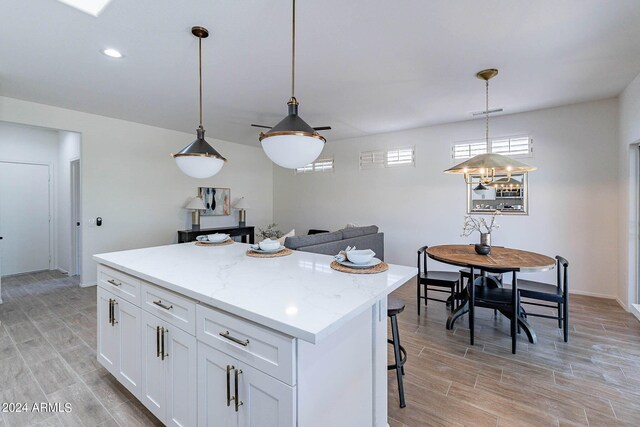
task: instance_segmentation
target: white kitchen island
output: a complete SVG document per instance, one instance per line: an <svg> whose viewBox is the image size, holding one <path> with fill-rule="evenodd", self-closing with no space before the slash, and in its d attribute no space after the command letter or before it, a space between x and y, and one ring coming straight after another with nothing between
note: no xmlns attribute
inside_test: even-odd
<svg viewBox="0 0 640 427"><path fill-rule="evenodd" d="M185 426L387 426L387 331L386 296L418 274L416 268L391 265L388 271L377 274L345 274L329 268L333 257L303 252L276 258L252 258L245 255L248 245L237 243L225 246L207 247L187 243L94 255L98 265L98 360L149 409L166 425Z"/></svg>

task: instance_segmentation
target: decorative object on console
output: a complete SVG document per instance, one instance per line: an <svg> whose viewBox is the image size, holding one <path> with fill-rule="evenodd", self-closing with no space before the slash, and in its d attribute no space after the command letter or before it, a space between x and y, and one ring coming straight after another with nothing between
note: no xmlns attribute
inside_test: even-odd
<svg viewBox="0 0 640 427"><path fill-rule="evenodd" d="M227 160L217 151L207 143L204 136L205 132L202 122L202 39L207 38L209 34L206 28L195 25L192 29L192 34L198 38L199 64L199 81L200 85L199 96L199 126L197 130L197 139L176 154L172 154L175 160L177 165L183 173L194 178L207 178L213 176L219 172Z"/></svg>
<svg viewBox="0 0 640 427"><path fill-rule="evenodd" d="M467 160L444 171L445 173L458 174L463 174L467 184L483 184L481 188L476 187L476 190L482 191L484 186L493 182L496 180L496 173L506 174L507 179L511 178L511 173L522 173L536 170L537 168L526 164L509 157L494 153L487 153L477 155ZM477 78L485 81L486 102L485 115L486 119L485 136L487 150L490 146L489 135L489 80L498 74L498 69L488 69L480 71L476 75ZM473 181L472 175L477 176L478 181Z"/></svg>
<svg viewBox="0 0 640 427"><path fill-rule="evenodd" d="M245 197L243 195L233 206L233 208L238 210L239 212L239 221L238 226L242 227L246 225L246 211L249 207Z"/></svg>
<svg viewBox="0 0 640 427"><path fill-rule="evenodd" d="M317 130L330 130L331 126L315 127L309 126L298 114L298 102L294 94L295 84L295 0L293 0L292 15L292 63L291 86L291 99L287 102L288 108L288 115L273 127L253 124L252 126L270 129L266 132L260 133L259 139L266 154L273 162L282 167L292 169L303 167L313 162L322 152L326 140Z"/></svg>
<svg viewBox="0 0 640 427"><path fill-rule="evenodd" d="M259 228L258 229L258 235L263 239L272 239L276 240L283 236L281 231L277 229L277 223L273 223L268 225L265 229Z"/></svg>
<svg viewBox="0 0 640 427"><path fill-rule="evenodd" d="M461 236L467 237L476 231L480 234L480 241L479 245L476 245L475 249L478 254L486 255L490 252L491 240L491 232L499 228L499 224L496 223L496 217L501 213L495 210L489 222L487 222L485 218L477 218L468 215L464 217L463 230ZM479 246L489 246L489 250L486 254L486 248L479 248Z"/></svg>
<svg viewBox="0 0 640 427"><path fill-rule="evenodd" d="M200 230L200 218L201 210L206 210L206 206L205 206L202 197L193 197L185 207L188 210L192 210L192 230Z"/></svg>
<svg viewBox="0 0 640 427"><path fill-rule="evenodd" d="M225 188L199 187L199 195L203 199L206 209L202 215L207 216L227 216L231 214L230 203L230 188Z"/></svg>

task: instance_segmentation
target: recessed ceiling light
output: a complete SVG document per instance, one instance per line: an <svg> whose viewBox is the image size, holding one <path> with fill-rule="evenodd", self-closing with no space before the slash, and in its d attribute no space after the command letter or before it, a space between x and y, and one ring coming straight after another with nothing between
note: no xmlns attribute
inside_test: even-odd
<svg viewBox="0 0 640 427"><path fill-rule="evenodd" d="M58 1L95 17L97 17L110 2L112 0L58 0Z"/></svg>
<svg viewBox="0 0 640 427"><path fill-rule="evenodd" d="M116 59L123 58L124 55L122 53L115 49L109 48L107 48L100 51L107 56L113 58L118 58Z"/></svg>

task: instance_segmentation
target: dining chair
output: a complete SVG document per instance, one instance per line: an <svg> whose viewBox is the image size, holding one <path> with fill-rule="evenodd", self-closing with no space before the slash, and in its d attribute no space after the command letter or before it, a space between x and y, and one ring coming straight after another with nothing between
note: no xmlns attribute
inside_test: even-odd
<svg viewBox="0 0 640 427"><path fill-rule="evenodd" d="M517 271L520 269L488 269L483 267L481 276L476 278L475 273L479 267L470 266L470 276L475 278L472 285L466 287L469 294L469 316L470 344L474 346L475 330L475 308L480 307L498 310L510 319L510 329L512 341L512 353L516 354L517 336L517 329L519 313L519 301ZM511 288L501 287L499 282L495 275L488 276L486 273L498 273L502 274L512 272L512 283Z"/></svg>
<svg viewBox="0 0 640 427"><path fill-rule="evenodd" d="M446 271L432 271L428 270L428 259L426 251L429 246L424 246L417 250L417 265L419 271L417 277L417 311L419 316L421 312L421 299L425 299L425 307L427 304L427 300L432 300L446 303L452 309L456 309L457 295L459 293L460 277L459 273ZM429 291L448 293L449 297L445 300L427 296Z"/></svg>
<svg viewBox="0 0 640 427"><path fill-rule="evenodd" d="M553 303L553 305L527 301L520 301L523 304L550 308L557 309L557 316L534 313L530 313L523 310L523 317L529 317L530 316L557 319L558 323L558 327L563 329L564 341L568 343L568 272L569 262L561 256L556 256L557 265L556 272L556 284L549 284L535 281L523 280L518 280L518 290L520 298L525 298L549 303Z"/></svg>

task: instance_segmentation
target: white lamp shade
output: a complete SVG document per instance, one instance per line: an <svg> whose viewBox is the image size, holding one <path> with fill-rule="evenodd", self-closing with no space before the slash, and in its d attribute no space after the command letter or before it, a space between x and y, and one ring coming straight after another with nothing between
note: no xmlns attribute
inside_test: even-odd
<svg viewBox="0 0 640 427"><path fill-rule="evenodd" d="M185 207L185 209L194 210L206 210L206 207L201 197L193 197Z"/></svg>
<svg viewBox="0 0 640 427"><path fill-rule="evenodd" d="M223 160L216 157L208 156L190 155L192 156L176 156L175 159L177 165L182 172L191 177L200 179L214 176L219 172L224 164Z"/></svg>
<svg viewBox="0 0 640 427"><path fill-rule="evenodd" d="M233 206L233 208L238 209L248 209L249 207L245 197L241 197Z"/></svg>
<svg viewBox="0 0 640 427"><path fill-rule="evenodd" d="M306 166L316 160L322 151L324 143L321 139L309 136L299 135L274 135L262 140L263 149L269 158L278 165L284 168L293 169Z"/></svg>

